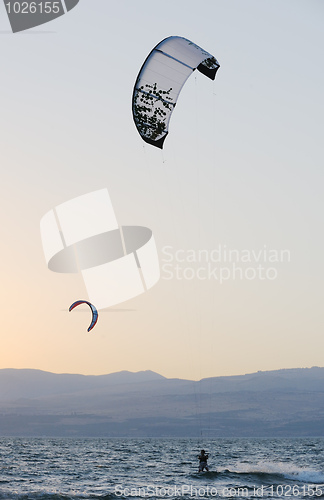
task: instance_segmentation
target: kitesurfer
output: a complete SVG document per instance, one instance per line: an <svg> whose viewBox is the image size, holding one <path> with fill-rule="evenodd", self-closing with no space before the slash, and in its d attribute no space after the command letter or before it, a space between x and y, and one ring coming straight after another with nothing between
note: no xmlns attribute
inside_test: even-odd
<svg viewBox="0 0 324 500"><path fill-rule="evenodd" d="M199 456L198 455L199 463L199 472L205 471L203 470L206 469L206 471L210 471L209 470L207 463L207 462L209 455L205 453L205 450L201 450L201 452Z"/></svg>

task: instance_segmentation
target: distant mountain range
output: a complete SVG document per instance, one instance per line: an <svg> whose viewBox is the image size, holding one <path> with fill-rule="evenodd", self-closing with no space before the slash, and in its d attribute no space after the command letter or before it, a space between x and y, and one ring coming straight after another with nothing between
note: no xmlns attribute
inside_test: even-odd
<svg viewBox="0 0 324 500"><path fill-rule="evenodd" d="M315 367L261 372L239 376L207 378L198 382L178 379L169 379L149 370L135 373L126 371L100 376L90 376L67 374L57 374L36 370L26 370L6 369L0 370L0 436L82 436L177 437L233 437L324 436L324 368Z"/></svg>

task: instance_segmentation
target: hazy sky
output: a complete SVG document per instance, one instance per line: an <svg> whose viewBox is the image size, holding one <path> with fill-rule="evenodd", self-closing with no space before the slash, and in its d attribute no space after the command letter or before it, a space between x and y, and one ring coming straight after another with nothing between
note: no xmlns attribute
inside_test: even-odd
<svg viewBox="0 0 324 500"><path fill-rule="evenodd" d="M323 115L324 65L323 3L319 0L169 0L143 4L133 1L81 0L77 7L57 20L22 33L12 34L3 3L0 7L1 94L1 307L2 311L0 368L34 368L61 373L103 374L121 370L154 370L165 376L196 379L209 376L230 375L281 368L323 366L324 339L323 276ZM56 274L47 269L41 243L39 226L41 217L53 207L72 198L100 188L108 188L119 224L148 226L154 232L161 265L161 281L145 294L101 312L94 331L86 333L91 318L88 309L68 313L70 303L87 297L81 275ZM170 122L170 132L162 152L142 142L132 121L131 100L135 79L146 56L159 41L170 35L185 36L215 56L221 65L214 83L196 71L187 81Z"/></svg>

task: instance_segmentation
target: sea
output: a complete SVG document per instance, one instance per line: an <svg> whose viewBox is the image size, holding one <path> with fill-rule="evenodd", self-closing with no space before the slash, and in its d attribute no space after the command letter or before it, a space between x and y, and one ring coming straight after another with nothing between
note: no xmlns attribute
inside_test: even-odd
<svg viewBox="0 0 324 500"><path fill-rule="evenodd" d="M181 439L75 438L7 438L0 438L0 500L72 500L165 499L180 500L209 498L284 499L308 499L324 498L324 438L264 439L251 438L237 439ZM203 447L209 455L209 472L198 473L198 455Z"/></svg>

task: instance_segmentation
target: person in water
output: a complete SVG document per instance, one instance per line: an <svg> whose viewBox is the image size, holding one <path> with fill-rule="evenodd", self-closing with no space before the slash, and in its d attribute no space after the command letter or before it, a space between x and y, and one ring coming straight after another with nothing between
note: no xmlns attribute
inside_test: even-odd
<svg viewBox="0 0 324 500"><path fill-rule="evenodd" d="M207 463L208 457L209 455L205 453L205 450L201 450L201 452L199 456L198 455L199 463L199 472L205 471L203 470L209 471L209 469Z"/></svg>

